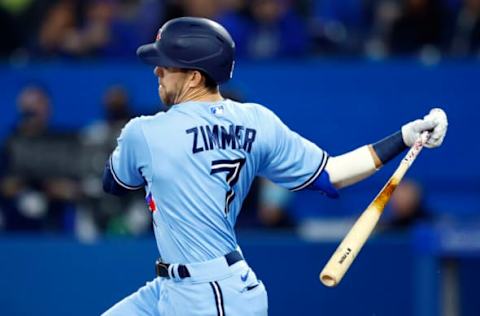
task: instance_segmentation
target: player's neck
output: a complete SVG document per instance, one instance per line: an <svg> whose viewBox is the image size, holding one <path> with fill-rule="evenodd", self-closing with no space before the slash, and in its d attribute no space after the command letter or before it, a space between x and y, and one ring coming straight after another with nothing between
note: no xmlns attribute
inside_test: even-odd
<svg viewBox="0 0 480 316"><path fill-rule="evenodd" d="M219 92L215 92L217 93L211 93L203 96L199 96L199 97L194 99L193 101L208 102L215 102L220 101L224 99Z"/></svg>
<svg viewBox="0 0 480 316"><path fill-rule="evenodd" d="M212 91L205 88L201 88L203 89L199 89L188 91L184 96L178 103L182 103L190 101L207 102L215 102L220 101L224 99L218 90L212 92Z"/></svg>

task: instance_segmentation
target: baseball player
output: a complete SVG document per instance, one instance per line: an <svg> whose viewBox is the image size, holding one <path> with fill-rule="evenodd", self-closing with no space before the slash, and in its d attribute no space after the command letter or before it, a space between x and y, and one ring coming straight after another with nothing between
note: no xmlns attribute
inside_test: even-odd
<svg viewBox="0 0 480 316"><path fill-rule="evenodd" d="M255 175L261 175L284 187L294 191L305 189L319 191L331 197L338 196L337 189L357 182L372 174L384 164L413 144L422 131L428 130L432 132L426 147L440 146L447 131L447 117L441 109L435 109L423 118L404 125L401 130L372 145L367 145L336 157L330 157L324 150L292 131L271 111L259 104L239 103L223 98L217 86L232 77L235 44L227 31L216 22L202 18L183 17L168 21L161 28L154 43L141 46L136 53L144 61L155 66L154 73L158 80L159 97L169 110L164 113L132 119L122 130L117 146L107 163L103 181L105 191L117 195L144 188L151 215L160 258L156 264L157 274L156 278L106 311L104 315L212 315L224 316L267 315L267 295L265 287L249 266L237 243L234 230L235 220Z"/></svg>

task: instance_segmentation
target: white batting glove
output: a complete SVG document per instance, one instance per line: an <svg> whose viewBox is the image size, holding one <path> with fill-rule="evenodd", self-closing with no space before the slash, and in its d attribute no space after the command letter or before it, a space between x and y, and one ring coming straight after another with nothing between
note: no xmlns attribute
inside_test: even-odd
<svg viewBox="0 0 480 316"><path fill-rule="evenodd" d="M422 132L426 131L430 131L430 136L426 143L424 147L431 148L437 147L441 145L446 134L448 125L448 122L446 114L442 109L438 108L433 108L424 118L413 121L406 124L401 128L403 141L409 147L411 147L419 137Z"/></svg>

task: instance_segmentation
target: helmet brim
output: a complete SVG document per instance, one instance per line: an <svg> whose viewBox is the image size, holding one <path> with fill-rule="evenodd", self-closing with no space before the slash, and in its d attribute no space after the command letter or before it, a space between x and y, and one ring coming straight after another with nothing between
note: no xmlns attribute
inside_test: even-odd
<svg viewBox="0 0 480 316"><path fill-rule="evenodd" d="M179 65L175 61L171 59L162 51L158 42L147 44L140 46L137 50L137 55L144 63L164 67L176 67Z"/></svg>

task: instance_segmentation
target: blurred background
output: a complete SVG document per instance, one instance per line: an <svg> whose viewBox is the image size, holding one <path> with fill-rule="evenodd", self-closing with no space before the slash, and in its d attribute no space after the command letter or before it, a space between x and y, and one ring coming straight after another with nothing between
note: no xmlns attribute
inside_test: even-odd
<svg viewBox="0 0 480 316"><path fill-rule="evenodd" d="M256 179L238 220L238 239L249 262L269 289L270 315L399 315L432 316L480 315L480 172L477 124L480 120L480 0L55 0L0 0L0 315L97 315L154 277L153 264L157 254L151 228L151 220L141 191L123 198L109 197L101 191L101 173L121 129L130 118L162 111L151 67L141 64L135 54L137 46L154 40L158 27L168 19L180 16L203 16L219 21L229 30L237 44L237 61L233 80L221 88L224 95L237 100L262 103L276 112L289 126L335 156L398 131L402 124L425 115L431 107L443 107L449 115L449 131L441 149L423 151L394 195L376 231L338 288L328 289L319 283L317 275L360 212L376 195L398 164L400 156L370 179L342 191L340 199L334 201L313 192L290 193L263 179Z"/></svg>

